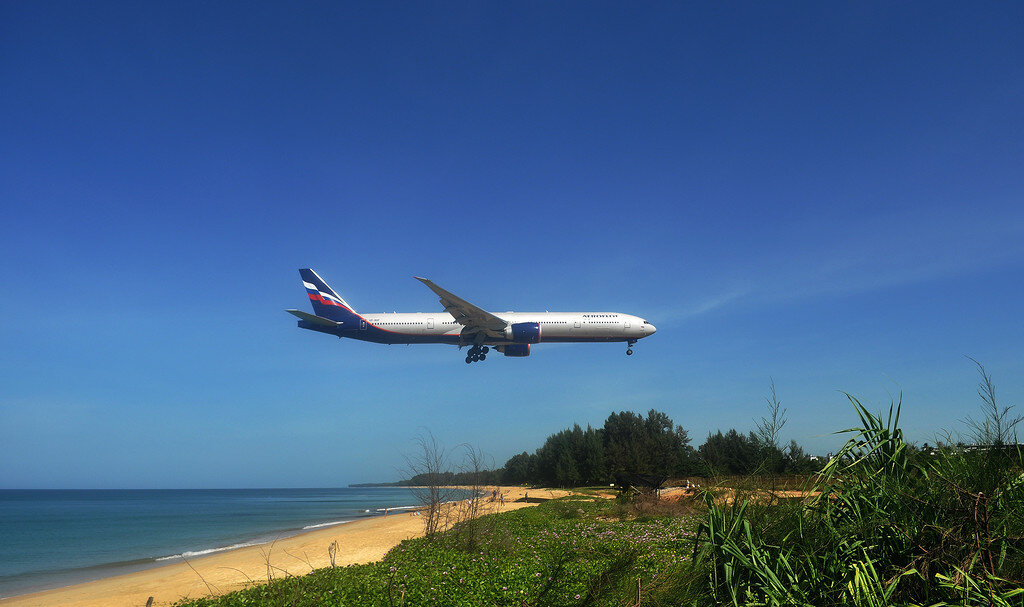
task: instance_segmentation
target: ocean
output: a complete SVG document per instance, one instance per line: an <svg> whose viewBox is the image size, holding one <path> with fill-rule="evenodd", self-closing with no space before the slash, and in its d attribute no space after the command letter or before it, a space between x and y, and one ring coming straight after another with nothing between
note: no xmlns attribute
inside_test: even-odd
<svg viewBox="0 0 1024 607"><path fill-rule="evenodd" d="M417 502L409 488L379 488L195 490L0 490L0 598L70 585L175 562L233 548L264 543L312 529L382 515L381 508L413 507Z"/></svg>

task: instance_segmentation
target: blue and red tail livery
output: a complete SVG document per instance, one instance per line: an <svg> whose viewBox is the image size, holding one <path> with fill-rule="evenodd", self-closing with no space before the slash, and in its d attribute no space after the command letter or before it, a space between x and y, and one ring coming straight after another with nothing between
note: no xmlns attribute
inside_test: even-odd
<svg viewBox="0 0 1024 607"><path fill-rule="evenodd" d="M633 354L632 347L639 339L654 333L656 328L641 317L611 312L561 313L489 313L424 278L418 278L439 297L443 311L423 313L357 314L351 306L311 269L300 269L300 275L316 315L293 309L287 311L298 318L300 328L342 337L387 344L409 344L438 343L470 347L465 362L470 363L484 360L491 348L510 357L529 357L531 344L546 342L627 342L626 354Z"/></svg>
<svg viewBox="0 0 1024 607"><path fill-rule="evenodd" d="M311 269L299 269L303 284L312 303L314 312L318 316L339 322L354 319L355 313L351 306L328 285Z"/></svg>

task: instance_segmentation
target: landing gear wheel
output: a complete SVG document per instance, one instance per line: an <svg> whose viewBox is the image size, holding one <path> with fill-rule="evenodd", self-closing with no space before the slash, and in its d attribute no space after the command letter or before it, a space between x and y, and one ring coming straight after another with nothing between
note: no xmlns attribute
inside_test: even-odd
<svg viewBox="0 0 1024 607"><path fill-rule="evenodd" d="M630 357L633 353L632 347L636 344L637 339L631 339L627 341L627 346L626 355Z"/></svg>
<svg viewBox="0 0 1024 607"><path fill-rule="evenodd" d="M627 349L626 354L627 356L631 356L633 354L633 350L631 349Z"/></svg>
<svg viewBox="0 0 1024 607"><path fill-rule="evenodd" d="M466 360L467 363L482 361L486 359L486 354L489 350L488 346L476 345L472 345L467 353Z"/></svg>

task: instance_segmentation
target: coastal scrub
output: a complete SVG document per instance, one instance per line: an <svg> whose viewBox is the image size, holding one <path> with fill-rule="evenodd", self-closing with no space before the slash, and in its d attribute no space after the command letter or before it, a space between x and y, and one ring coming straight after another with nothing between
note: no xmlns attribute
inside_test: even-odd
<svg viewBox="0 0 1024 607"><path fill-rule="evenodd" d="M620 521L607 516L609 501L566 498L491 517L471 551L456 532L404 541L378 563L317 571L309 575L279 580L219 597L180 602L181 607L230 607L246 605L310 605L349 606L440 605L453 606L506 605L618 605L636 596L638 586L645 587L660 575L689 559L697 521L687 517L665 517Z"/></svg>

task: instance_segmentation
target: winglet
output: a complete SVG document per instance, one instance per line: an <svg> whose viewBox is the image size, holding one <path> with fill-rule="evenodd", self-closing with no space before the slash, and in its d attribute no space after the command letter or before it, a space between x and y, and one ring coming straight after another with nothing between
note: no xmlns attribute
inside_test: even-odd
<svg viewBox="0 0 1024 607"><path fill-rule="evenodd" d="M452 299L458 299L457 297L437 285L430 280L422 277L414 276L414 278L418 280L428 287L436 294L443 299L445 298Z"/></svg>

